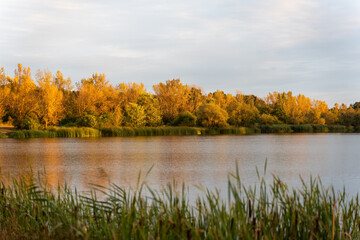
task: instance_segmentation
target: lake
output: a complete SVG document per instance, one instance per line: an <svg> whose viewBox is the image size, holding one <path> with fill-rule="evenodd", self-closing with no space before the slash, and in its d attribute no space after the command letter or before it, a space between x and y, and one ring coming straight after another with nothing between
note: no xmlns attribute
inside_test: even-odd
<svg viewBox="0 0 360 240"><path fill-rule="evenodd" d="M265 161L267 158L267 168L266 179L270 180L273 173L292 186L300 186L300 175L307 181L311 176L320 176L325 185L333 184L336 189L341 189L344 185L349 193L354 194L360 190L360 134L308 134L264 135L232 136L228 135L216 136L151 137L107 138L24 139L26 140L6 139L0 139L0 163L2 174L17 176L21 174L28 173L31 169L35 172L47 170L43 175L52 186L66 181L80 190L89 190L89 183L105 185L112 182L124 187L135 187L141 169L143 177L149 168L154 167L146 178L146 182L151 186L158 189L174 179L179 182L184 181L187 185L191 186L190 191L196 191L194 185L202 185L211 189L217 188L226 193L227 174L235 170L235 162L237 162L242 180L246 185L251 185L257 182L256 166L262 175Z"/></svg>

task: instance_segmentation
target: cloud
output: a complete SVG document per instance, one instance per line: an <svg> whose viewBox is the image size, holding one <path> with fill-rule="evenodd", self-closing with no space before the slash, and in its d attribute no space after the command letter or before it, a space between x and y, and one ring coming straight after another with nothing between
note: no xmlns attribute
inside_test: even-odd
<svg viewBox="0 0 360 240"><path fill-rule="evenodd" d="M360 3L355 0L336 1L308 0L285 1L281 0L203 0L193 1L187 0L166 2L162 0L107 1L72 1L62 0L54 1L26 0L0 1L0 62L10 73L20 61L34 70L48 68L53 71L59 69L76 81L95 72L106 72L112 83L117 84L121 81L144 82L149 91L153 84L172 78L180 77L185 83L200 85L207 91L222 89L233 93L237 89L264 97L270 91L290 90L304 93L313 98L326 97L329 102L342 101L351 103L357 96L350 99L349 95L360 90L357 78L360 74L359 48L358 43L360 39Z"/></svg>

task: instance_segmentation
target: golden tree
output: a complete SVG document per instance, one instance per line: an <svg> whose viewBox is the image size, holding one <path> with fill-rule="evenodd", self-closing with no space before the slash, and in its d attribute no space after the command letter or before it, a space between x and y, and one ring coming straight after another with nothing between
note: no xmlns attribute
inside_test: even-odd
<svg viewBox="0 0 360 240"><path fill-rule="evenodd" d="M71 91L74 87L72 84L71 78L65 78L63 77L63 73L59 70L58 70L54 78L54 82L58 89L63 91L63 92L67 91Z"/></svg>
<svg viewBox="0 0 360 240"><path fill-rule="evenodd" d="M10 90L9 99L9 112L14 121L15 126L20 127L21 122L28 116L36 115L38 107L38 102L36 98L36 85L31 77L31 73L30 68L23 68L22 64L18 64L18 68L15 72L15 78L8 78Z"/></svg>
<svg viewBox="0 0 360 240"><path fill-rule="evenodd" d="M6 106L8 102L8 99L10 91L9 87L7 83L7 77L6 75L3 67L1 67L0 70L0 124L2 121L2 119L6 112Z"/></svg>
<svg viewBox="0 0 360 240"><path fill-rule="evenodd" d="M130 103L136 103L141 95L146 94L146 90L143 83L138 84L136 83L120 83L117 88L119 92L119 102L120 106L124 107Z"/></svg>
<svg viewBox="0 0 360 240"><path fill-rule="evenodd" d="M173 121L178 114L186 109L186 105L189 99L189 95L187 93L189 88L187 85L183 85L180 81L180 79L175 79L171 80L167 80L166 83L160 83L156 85L152 85L155 92L156 96L159 101L160 107L163 117L164 122L169 122Z"/></svg>
<svg viewBox="0 0 360 240"><path fill-rule="evenodd" d="M206 97L203 93L203 92L202 88L199 87L194 85L189 89L187 90L188 100L185 107L185 110L190 112L191 113L195 114L198 109L201 105L205 104L206 98Z"/></svg>
<svg viewBox="0 0 360 240"><path fill-rule="evenodd" d="M326 114L329 110L327 105L325 101L315 100L312 101L312 107L309 116L309 120L311 123L318 124L325 124L325 118Z"/></svg>
<svg viewBox="0 0 360 240"><path fill-rule="evenodd" d="M229 126L227 122L228 116L227 112L218 105L213 103L211 104L206 104L199 107L197 114L197 119L201 126L211 128L221 128Z"/></svg>
<svg viewBox="0 0 360 240"><path fill-rule="evenodd" d="M113 87L109 83L109 82L106 78L105 74L100 74L94 73L91 78L83 79L81 81L77 86L78 90L77 95L75 101L75 108L74 110L76 114L80 116L87 112L90 112L94 114L98 115L109 112L112 107L111 104L112 95L114 91Z"/></svg>
<svg viewBox="0 0 360 240"><path fill-rule="evenodd" d="M38 71L36 77L37 75L37 82L39 87L38 96L39 106L38 111L38 115L40 119L44 124L46 129L48 125L53 125L57 124L59 120L63 117L63 110L64 112L63 103L63 92L58 87L56 80L48 69L43 71Z"/></svg>

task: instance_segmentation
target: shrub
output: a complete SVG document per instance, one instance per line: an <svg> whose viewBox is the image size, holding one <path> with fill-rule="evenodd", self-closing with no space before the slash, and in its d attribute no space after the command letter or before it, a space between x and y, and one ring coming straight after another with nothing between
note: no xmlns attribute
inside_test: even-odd
<svg viewBox="0 0 360 240"><path fill-rule="evenodd" d="M258 126L262 134L263 133L289 133L293 132L293 131L289 125L283 124L278 124L274 125L260 125Z"/></svg>
<svg viewBox="0 0 360 240"><path fill-rule="evenodd" d="M261 114L259 118L259 123L264 125L279 124L280 122L277 117L270 114Z"/></svg>
<svg viewBox="0 0 360 240"><path fill-rule="evenodd" d="M77 126L82 127L89 127L93 128L97 126L97 120L95 116L88 114L86 114L84 115L79 118L78 118L76 122Z"/></svg>
<svg viewBox="0 0 360 240"><path fill-rule="evenodd" d="M316 124L312 125L314 132L319 133L324 133L329 132L328 128L324 125L314 125Z"/></svg>
<svg viewBox="0 0 360 240"><path fill-rule="evenodd" d="M125 126L134 127L140 127L145 126L146 122L146 117L144 107L143 107L140 105L133 103L129 103L129 104L125 106L124 120Z"/></svg>
<svg viewBox="0 0 360 240"><path fill-rule="evenodd" d="M291 127L293 131L293 132L300 133L309 133L313 132L313 128L312 125L308 124L302 124L300 125L292 125Z"/></svg>
<svg viewBox="0 0 360 240"><path fill-rule="evenodd" d="M222 109L218 105L214 104L207 104L200 106L198 111L197 114L198 119L197 121L199 125L204 127L211 128L224 128L228 126L227 119L228 119L228 115L226 111Z"/></svg>
<svg viewBox="0 0 360 240"><path fill-rule="evenodd" d="M38 118L34 116L27 116L21 121L20 121L18 126L20 129L31 130L37 130L41 128L41 125Z"/></svg>
<svg viewBox="0 0 360 240"><path fill-rule="evenodd" d="M172 125L177 126L187 126L192 127L196 125L196 120L197 120L196 116L191 113L187 111L186 112L182 112L177 116Z"/></svg>

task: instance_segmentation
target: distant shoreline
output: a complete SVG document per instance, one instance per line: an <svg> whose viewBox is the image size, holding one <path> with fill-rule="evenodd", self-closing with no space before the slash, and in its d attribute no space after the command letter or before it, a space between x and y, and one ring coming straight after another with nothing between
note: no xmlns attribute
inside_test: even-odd
<svg viewBox="0 0 360 240"><path fill-rule="evenodd" d="M252 127L234 127L214 129L209 128L189 127L144 127L140 128L122 127L102 128L100 129L84 127L52 127L45 130L10 130L9 128L5 129L7 131L0 131L0 138L13 138L17 139L32 138L77 138L100 137L124 137L147 136L180 136L199 135L203 136L208 135L240 135L263 134L275 133L276 134L307 133L352 133L357 132L354 128L341 125L321 125L309 124L299 125L278 124L274 125L260 125Z"/></svg>

